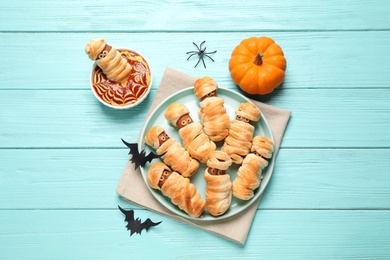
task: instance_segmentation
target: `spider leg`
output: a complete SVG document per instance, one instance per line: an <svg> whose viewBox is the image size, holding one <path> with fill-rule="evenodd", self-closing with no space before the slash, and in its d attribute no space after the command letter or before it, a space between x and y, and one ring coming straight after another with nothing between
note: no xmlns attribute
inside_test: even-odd
<svg viewBox="0 0 390 260"><path fill-rule="evenodd" d="M199 57L198 61L194 67L195 69L199 63L201 59L204 60L200 57Z"/></svg>
<svg viewBox="0 0 390 260"><path fill-rule="evenodd" d="M214 62L214 58L213 60L209 55L205 54L203 55L207 57L210 59Z"/></svg>
<svg viewBox="0 0 390 260"><path fill-rule="evenodd" d="M196 51L190 51L185 54L195 53L195 54L199 52Z"/></svg>
<svg viewBox="0 0 390 260"><path fill-rule="evenodd" d="M190 55L187 59L188 60L193 56L197 54L198 53L194 53Z"/></svg>
<svg viewBox="0 0 390 260"><path fill-rule="evenodd" d="M206 67L206 66L203 56L202 56L201 60L202 60L204 67L205 69Z"/></svg>
<svg viewBox="0 0 390 260"><path fill-rule="evenodd" d="M193 43L196 47L198 50L199 52L200 50L200 49L196 43L194 41Z"/></svg>
<svg viewBox="0 0 390 260"><path fill-rule="evenodd" d="M199 50L203 49L202 48L202 46L205 42L204 40L200 45ZM203 50L204 51L206 48Z"/></svg>
<svg viewBox="0 0 390 260"><path fill-rule="evenodd" d="M206 52L208 53L205 52L204 54L214 54L218 51L214 51L212 52Z"/></svg>

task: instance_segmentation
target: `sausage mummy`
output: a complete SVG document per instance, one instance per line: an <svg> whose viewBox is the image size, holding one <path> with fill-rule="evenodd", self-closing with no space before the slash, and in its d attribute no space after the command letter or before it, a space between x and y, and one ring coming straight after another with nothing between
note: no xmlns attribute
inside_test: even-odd
<svg viewBox="0 0 390 260"><path fill-rule="evenodd" d="M200 216L204 210L206 205L205 201L201 199L201 197L194 184L190 183L190 179L186 178L174 171L172 172L168 166L161 162L155 162L149 169L147 175L147 181L150 186L154 189L160 190L163 194L171 199L172 203L178 206L182 210L188 213L192 217L196 218Z"/></svg>
<svg viewBox="0 0 390 260"><path fill-rule="evenodd" d="M130 74L132 69L126 58L123 57L117 49L113 46L107 45L104 39L92 39L85 47L85 51L91 60L96 61L96 63L102 70L109 80L116 82L122 82L126 81Z"/></svg>
<svg viewBox="0 0 390 260"><path fill-rule="evenodd" d="M226 138L221 150L227 153L232 159L233 163L237 164L241 164L244 158L250 151L252 143L253 135L255 129L252 123L257 121L260 119L261 113L259 109L252 103L248 102L245 102L240 104L236 110L236 119L232 120L230 125L229 132L228 136Z"/></svg>
<svg viewBox="0 0 390 260"><path fill-rule="evenodd" d="M231 158L226 153L219 151L214 151L207 162L208 169L207 167L204 173L204 178L206 182L206 207L211 215L215 216L219 216L225 213L229 208L231 204L232 194L232 185L229 174L226 173L226 170L231 166L232 162Z"/></svg>
<svg viewBox="0 0 390 260"><path fill-rule="evenodd" d="M183 142L183 145L190 155L192 157L202 162L202 163L206 163L209 158L211 152L212 152L216 149L216 145L209 138L204 132L200 123L193 122L192 118L190 117L188 108L184 105L180 103L173 103L167 107L165 114L165 118L173 125L179 128L178 132L180 137Z"/></svg>
<svg viewBox="0 0 390 260"><path fill-rule="evenodd" d="M228 115L224 106L224 100L217 96L217 92L218 86L216 82L210 77L202 77L195 81L194 88L194 93L196 97L200 99L200 109L198 113L200 117L200 121L203 126L203 129L206 135L213 141L220 141L224 139L228 134L228 129L230 124L230 120Z"/></svg>
<svg viewBox="0 0 390 260"><path fill-rule="evenodd" d="M185 177L189 177L196 172L199 166L199 162L196 160L190 157L189 153L174 139L168 136L163 128L158 126L154 126L149 129L145 135L145 143L154 149L155 149L157 154L160 155L164 162L168 165L175 171L179 172L181 174Z"/></svg>
<svg viewBox="0 0 390 260"><path fill-rule="evenodd" d="M262 170L269 165L267 160L272 157L274 147L273 142L269 139L263 136L257 136L253 138L253 144L251 148L251 152L245 158L242 164L238 170L236 177L232 183L233 196L240 199L245 200L251 199L254 195L254 190L259 187L262 179Z"/></svg>

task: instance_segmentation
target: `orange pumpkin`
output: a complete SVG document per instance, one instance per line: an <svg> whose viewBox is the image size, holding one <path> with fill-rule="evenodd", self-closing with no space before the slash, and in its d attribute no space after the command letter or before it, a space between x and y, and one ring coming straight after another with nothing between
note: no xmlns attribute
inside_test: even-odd
<svg viewBox="0 0 390 260"><path fill-rule="evenodd" d="M286 64L286 60L283 52L279 45L276 44L273 39L266 37L251 37L243 40L240 44L236 46L232 53L229 63L229 68L233 81L245 92L249 94L257 94L264 95L270 93L281 84L285 76Z"/></svg>

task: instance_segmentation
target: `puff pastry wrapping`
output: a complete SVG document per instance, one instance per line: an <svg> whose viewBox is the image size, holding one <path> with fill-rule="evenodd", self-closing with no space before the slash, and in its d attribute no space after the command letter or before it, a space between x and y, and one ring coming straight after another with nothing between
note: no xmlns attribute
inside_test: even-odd
<svg viewBox="0 0 390 260"><path fill-rule="evenodd" d="M242 118L242 120L233 119L230 125L229 133L225 140L224 144L221 149L228 154L232 159L234 164L241 164L244 158L250 151L252 144L253 135L255 128L251 123L259 120L261 116L261 112L253 103L249 102L244 102L239 105L235 111L237 117Z"/></svg>
<svg viewBox="0 0 390 260"><path fill-rule="evenodd" d="M239 168L236 177L232 183L233 196L240 199L245 200L251 199L254 195L254 190L260 186L262 178L262 170L269 165L267 159L272 158L273 148L274 150L273 142L269 139L265 137L261 136L256 136L253 140L253 144L251 148L252 153L248 154L243 161L242 165Z"/></svg>
<svg viewBox="0 0 390 260"><path fill-rule="evenodd" d="M232 185L229 174L217 175L213 175L209 173L208 169L212 168L222 170L227 170L232 163L231 159L226 153L218 151L214 151L207 162L207 167L204 173L204 178L206 182L206 207L209 213L214 216L219 216L225 213L229 208L231 204L232 196Z"/></svg>
<svg viewBox="0 0 390 260"><path fill-rule="evenodd" d="M112 48L107 52L105 49L107 45L104 39L92 39L85 47L85 51L92 61L93 59L96 63L102 70L109 80L116 82L123 82L127 80L130 75L132 69L126 58L122 56L118 50L113 46L108 46ZM103 51L106 52L104 55L100 55Z"/></svg>
<svg viewBox="0 0 390 260"><path fill-rule="evenodd" d="M192 119L189 114L189 110L184 104L180 103L173 103L168 106L164 114L165 118L173 125L179 127L178 133L183 143L184 148L189 152L190 156L204 163L206 163L209 157L210 153L216 149L216 145L204 132L201 123L195 122L194 123ZM184 121L183 117L187 117Z"/></svg>
<svg viewBox="0 0 390 260"><path fill-rule="evenodd" d="M164 162L172 168L173 170L178 172L185 177L189 177L195 173L199 166L199 162L191 157L187 151L174 139L170 138L161 145L156 151L157 154L160 155Z"/></svg>
<svg viewBox="0 0 390 260"><path fill-rule="evenodd" d="M171 199L172 203L178 206L182 210L188 213L192 217L196 218L200 216L204 210L206 206L205 201L201 199L200 193L196 189L195 185L191 183L189 178L186 178L174 171L173 171L165 181L160 188L157 184L161 175L164 170L170 170L166 165L158 161L149 168L147 177L148 183L152 188L161 190L162 194L166 196Z"/></svg>
<svg viewBox="0 0 390 260"><path fill-rule="evenodd" d="M211 152L215 151L216 147L215 143L211 141L209 137L205 134L200 123L193 122L182 128L180 128L178 132L180 137L183 142L183 145L190 155L192 157L202 162L202 163L206 163L209 158Z"/></svg>
<svg viewBox="0 0 390 260"><path fill-rule="evenodd" d="M195 81L194 86L194 93L196 97L200 99L201 99L211 95L209 94L211 93L218 90L218 85L216 81L212 78L208 76L204 76L206 77L199 78Z"/></svg>
<svg viewBox="0 0 390 260"><path fill-rule="evenodd" d="M183 116L187 114L189 115L190 113L189 109L183 104L181 103L171 103L167 108L164 114L164 116L172 125L177 126L177 123L179 119Z"/></svg>
<svg viewBox="0 0 390 260"><path fill-rule="evenodd" d="M159 138L158 136L165 131L162 127L157 126L153 126L146 132L145 139L145 143L154 149L155 149L157 154L160 155L162 160L175 171L179 172L181 174L185 177L188 177L195 173L199 166L199 162L191 157L187 151L182 147L182 145L173 138L170 138L160 145Z"/></svg>
<svg viewBox="0 0 390 260"><path fill-rule="evenodd" d="M257 106L250 102L244 102L240 104L235 111L237 116L240 116L255 122L259 120L261 116L261 113Z"/></svg>
<svg viewBox="0 0 390 260"><path fill-rule="evenodd" d="M206 182L206 203L208 211L211 215L215 216L219 216L225 213L229 208L231 204L232 194L232 184L230 180L230 175L226 174L222 175L211 175L206 168L204 174L204 178Z"/></svg>
<svg viewBox="0 0 390 260"><path fill-rule="evenodd" d="M231 121L228 137L226 137L223 145L221 150L227 153L232 159L233 163L237 164L241 164L244 158L250 151L252 144L253 135L255 128L251 125L245 122L244 122L235 119Z"/></svg>
<svg viewBox="0 0 390 260"><path fill-rule="evenodd" d="M201 197L194 184L190 183L190 179L182 176L176 172L172 172L170 176L166 181L161 188L162 193L167 197L171 198L171 201L181 209L187 212L190 216L195 217L199 217L204 210L206 205L205 201L201 199Z"/></svg>
<svg viewBox="0 0 390 260"><path fill-rule="evenodd" d="M108 52L107 56L101 59L96 60L97 65L101 68L103 72L107 77L109 79L116 82L121 82L126 81L131 72L131 67L126 58L123 57L117 49L113 46L110 47L112 47L110 51Z"/></svg>
<svg viewBox="0 0 390 260"><path fill-rule="evenodd" d="M219 97L209 97L200 102L200 109L198 113L200 118L200 121L203 126L203 131L204 129L205 134L209 136L210 140L215 141L220 141L224 139L228 135L228 131L230 123L229 117L224 106L224 100Z"/></svg>
<svg viewBox="0 0 390 260"><path fill-rule="evenodd" d="M209 76L205 76L196 80L194 84L194 92L195 96L201 100L200 104L200 109L198 112L200 119L201 123L203 126L205 134L208 135L211 140L216 142L224 139L228 134L228 128L230 124L230 120L225 108L224 107L224 100L217 96L218 85L216 81Z"/></svg>

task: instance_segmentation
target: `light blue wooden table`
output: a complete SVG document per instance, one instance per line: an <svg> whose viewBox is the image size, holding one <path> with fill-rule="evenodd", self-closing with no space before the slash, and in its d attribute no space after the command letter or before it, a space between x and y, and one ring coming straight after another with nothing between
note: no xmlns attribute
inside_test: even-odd
<svg viewBox="0 0 390 260"><path fill-rule="evenodd" d="M286 1L144 1L38 1L14 0L0 2L0 211L0 259L36 258L41 259L237 259L331 259L338 258L369 259L390 259L390 2L386 0L364 1ZM284 85L269 96L259 99L265 103L293 111L276 163L273 176L260 204L245 245L240 245L136 206L122 199L114 192L128 158L127 150L119 138L135 141L166 66L197 77L211 75L222 87L237 89L230 77L227 65L232 49L245 37L263 35L271 37L283 48L288 64ZM104 107L93 96L89 86L89 75L92 64L84 52L84 46L91 38L104 38L115 46L135 48L147 57L153 69L153 88L147 99L135 109L120 111ZM137 217L163 220L162 224L142 234L130 236L125 227L124 216L116 206L134 210ZM192 42L200 43L204 39L209 50L217 50L214 63L207 61L207 70L200 66L194 68L195 60L187 61L186 51L193 50Z"/></svg>

